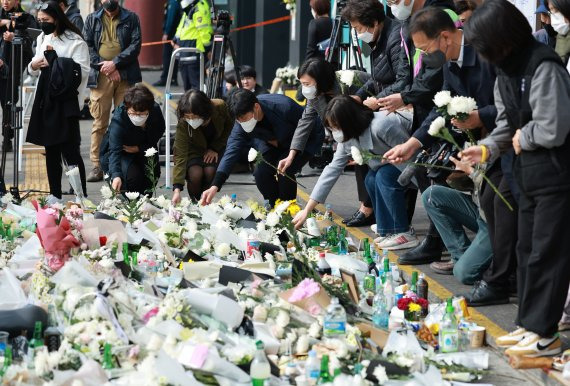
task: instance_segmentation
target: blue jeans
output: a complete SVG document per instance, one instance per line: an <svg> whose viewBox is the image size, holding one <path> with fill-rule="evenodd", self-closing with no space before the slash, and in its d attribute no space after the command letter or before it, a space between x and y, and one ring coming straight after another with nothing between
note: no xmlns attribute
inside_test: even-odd
<svg viewBox="0 0 570 386"><path fill-rule="evenodd" d="M409 226L405 193L406 189L399 184L397 180L401 173L399 169L392 165L388 164L382 166L375 171L370 169L366 176L365 181L365 185L371 200L373 206L376 219L377 229L377 233L382 236L401 233L409 231Z"/></svg>
<svg viewBox="0 0 570 386"><path fill-rule="evenodd" d="M422 195L423 204L430 218L436 227L455 264L453 272L455 277L464 284L471 284L480 279L491 262L493 254L487 224L481 217L477 206L472 200L470 196L453 189L436 185L432 185ZM471 242L465 231L464 227L476 233L475 238Z"/></svg>

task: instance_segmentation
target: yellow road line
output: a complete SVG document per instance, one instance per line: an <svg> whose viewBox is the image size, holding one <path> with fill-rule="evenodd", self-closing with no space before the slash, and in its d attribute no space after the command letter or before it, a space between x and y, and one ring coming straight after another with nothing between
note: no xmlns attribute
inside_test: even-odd
<svg viewBox="0 0 570 386"><path fill-rule="evenodd" d="M500 336L507 334L507 332L483 314L475 309L470 307L469 310L471 320L486 328L487 334L495 339ZM453 296L453 294L435 280L424 274L428 283L430 291L439 299L445 299ZM369 238L371 237L357 228L346 227L348 233L358 239ZM309 194L304 191L300 188L298 188L297 195L304 201L306 202L310 199ZM410 276L415 269L411 266L399 265L399 269ZM343 226L341 217L333 213L333 221L337 224ZM396 262L398 256L392 252L389 253L389 258L391 262ZM317 209L324 212L325 208L322 204L318 204Z"/></svg>
<svg viewBox="0 0 570 386"><path fill-rule="evenodd" d="M146 87L155 95L162 96L160 97L164 98L164 92L161 91L155 87L148 83L143 81L142 84ZM175 111L177 108L177 103L172 100L170 100L169 104L171 108L173 108Z"/></svg>

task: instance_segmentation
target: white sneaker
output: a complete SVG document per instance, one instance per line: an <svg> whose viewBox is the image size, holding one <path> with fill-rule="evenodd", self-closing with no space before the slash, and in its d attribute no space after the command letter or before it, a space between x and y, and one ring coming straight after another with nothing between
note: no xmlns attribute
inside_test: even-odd
<svg viewBox="0 0 570 386"><path fill-rule="evenodd" d="M370 227L371 231L375 234L377 234L377 224L372 224Z"/></svg>
<svg viewBox="0 0 570 386"><path fill-rule="evenodd" d="M374 239L374 243L379 244L383 242L385 240L390 237L392 237L392 235L388 235L384 236L380 236Z"/></svg>
<svg viewBox="0 0 570 386"><path fill-rule="evenodd" d="M505 353L510 356L525 356L530 357L551 356L559 354L562 352L561 342L557 334L549 338L543 338L536 334L530 332L527 336L516 345L506 350Z"/></svg>
<svg viewBox="0 0 570 386"><path fill-rule="evenodd" d="M378 248L385 250L397 250L413 248L419 245L419 241L417 237L411 231L393 235L387 238L378 244Z"/></svg>
<svg viewBox="0 0 570 386"><path fill-rule="evenodd" d="M506 335L497 338L495 342L499 347L508 347L516 345L522 341L527 335L532 334L523 328L518 328L518 329Z"/></svg>

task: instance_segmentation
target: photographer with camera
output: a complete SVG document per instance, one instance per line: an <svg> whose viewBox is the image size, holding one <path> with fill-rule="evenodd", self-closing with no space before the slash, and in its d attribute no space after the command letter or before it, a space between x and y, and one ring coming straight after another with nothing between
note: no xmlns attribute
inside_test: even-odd
<svg viewBox="0 0 570 386"><path fill-rule="evenodd" d="M183 47L189 47L196 48L203 53L210 49L212 41L213 29L210 14L210 7L207 0L181 0L182 16L173 41L174 50ZM179 59L179 68L184 84L184 92L193 89L200 90L200 76L199 55L191 53L182 53Z"/></svg>
<svg viewBox="0 0 570 386"><path fill-rule="evenodd" d="M2 39L0 42L0 104L2 108L2 133L4 137L3 151L12 151L12 139L14 135L11 128L11 112L8 102L17 103L19 96L18 89L23 72L33 56L32 43L32 39L28 37L27 28L36 28L37 24L33 16L23 10L18 0L2 0L1 3L2 8L0 14L0 35ZM16 36L22 38L23 63L20 63L20 57L12 58L12 44ZM12 84L12 74L14 74L14 84Z"/></svg>

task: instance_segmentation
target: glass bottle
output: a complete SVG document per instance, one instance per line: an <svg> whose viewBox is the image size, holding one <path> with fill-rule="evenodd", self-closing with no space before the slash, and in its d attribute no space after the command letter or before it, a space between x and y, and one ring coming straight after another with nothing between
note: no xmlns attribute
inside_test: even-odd
<svg viewBox="0 0 570 386"><path fill-rule="evenodd" d="M105 343L104 346L103 357L103 361L102 368L106 370L109 370L114 368L113 358L112 349L112 345L108 343Z"/></svg>
<svg viewBox="0 0 570 386"><path fill-rule="evenodd" d="M329 372L329 356L325 354L325 355L322 356L321 363L321 369L320 371L318 384L324 384L332 382L332 378Z"/></svg>
<svg viewBox="0 0 570 386"><path fill-rule="evenodd" d="M383 285L378 286L376 293L373 300L373 313L372 320L375 327L377 328L388 329L389 315L387 300L385 294ZM384 284L386 277L384 274L382 277L382 284Z"/></svg>
<svg viewBox="0 0 570 386"><path fill-rule="evenodd" d="M413 271L412 273L410 289L413 292L417 295L418 291L417 286L418 277L418 273L417 271Z"/></svg>
<svg viewBox="0 0 570 386"><path fill-rule="evenodd" d="M48 325L44 333L44 343L50 353L58 350L60 346L61 342L61 337L62 335L58 328L57 324L57 320L55 312L55 307L52 303L48 307Z"/></svg>
<svg viewBox="0 0 570 386"><path fill-rule="evenodd" d="M321 277L325 275L332 275L332 270L326 259L326 253L324 252L320 252L319 255L319 260L317 264L317 271L318 273Z"/></svg>
<svg viewBox="0 0 570 386"><path fill-rule="evenodd" d="M33 337L30 341L28 347L28 368L32 369L36 366L34 364L35 358L35 353L36 349L44 345L44 341L42 335L42 321L36 321L35 323Z"/></svg>
<svg viewBox="0 0 570 386"><path fill-rule="evenodd" d="M348 253L348 242L346 239L345 230L346 229L342 228L340 234L338 244L338 254L341 255L347 255Z"/></svg>

